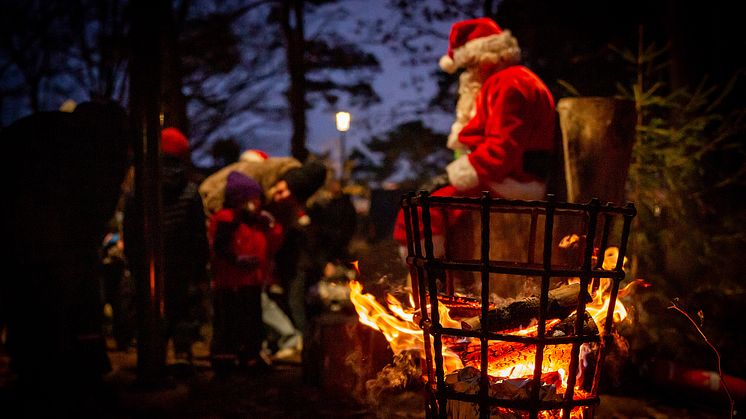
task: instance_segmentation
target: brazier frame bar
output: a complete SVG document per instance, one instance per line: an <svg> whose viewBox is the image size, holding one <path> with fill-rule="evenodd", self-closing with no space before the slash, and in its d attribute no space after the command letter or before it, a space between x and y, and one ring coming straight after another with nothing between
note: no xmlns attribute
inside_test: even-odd
<svg viewBox="0 0 746 419"><path fill-rule="evenodd" d="M479 406L480 418L490 418L491 407L500 407L525 413L536 419L541 411L563 409L563 417L568 419L575 407L586 407L589 415L593 416L593 407L599 404L598 385L606 347L610 342L614 308L620 283L624 278L623 266L632 220L636 213L634 204L619 206L593 199L587 204L559 202L550 194L545 201L529 201L492 198L486 191L479 197L439 197L423 191L404 195L400 204L404 212L407 240L407 258L416 305L422 308L420 325L423 330L427 383L427 417L447 417L447 401L454 400L474 403ZM481 279L481 322L485 325L489 307L490 273L542 278L537 336L522 336L492 332L483 327L476 331L442 327L438 309L439 301L438 280L443 281L446 293L453 294L453 286L443 275L448 270L478 273ZM589 283L594 291L602 278L611 278L610 299L605 324L600 336L584 334L583 327L584 316L578 314L573 335L557 337L547 336L545 328L549 299L550 279L576 277L580 279L577 313L585 313ZM500 399L489 396L488 361L488 346L491 341L519 342L536 345L535 365L529 397L524 399ZM479 212L480 225L479 260L452 260L434 257L430 211L440 208ZM443 335L478 339L480 343L480 385L477 395L453 391L445 385L443 353ZM531 216L527 244L527 257L525 261L490 260L490 215L498 212ZM540 399L543 354L546 345L572 344L566 391L561 401ZM552 255L555 239L553 235L556 217L567 215L581 220L578 235L585 238L581 260L576 264L552 264ZM580 345L591 342L600 343L589 397L575 398L576 376L578 372ZM595 255L594 249L606 250L614 222L619 218L623 220L618 248L618 260L612 270L602 270L603 254ZM544 217L542 261L533 261L538 238L538 219Z"/></svg>

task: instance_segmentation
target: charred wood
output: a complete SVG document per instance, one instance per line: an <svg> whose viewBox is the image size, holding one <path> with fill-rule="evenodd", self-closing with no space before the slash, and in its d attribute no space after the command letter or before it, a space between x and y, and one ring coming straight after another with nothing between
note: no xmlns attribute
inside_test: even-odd
<svg viewBox="0 0 746 419"><path fill-rule="evenodd" d="M532 296L502 306L490 309L485 320L487 331L501 331L514 329L526 326L539 317L540 307L540 297ZM562 286L550 291L548 295L547 319L564 319L576 310L579 298L581 294L580 284L571 284ZM480 316L462 319L461 325L464 330L478 330L483 326ZM586 302L591 301L590 295L584 291L583 296Z"/></svg>

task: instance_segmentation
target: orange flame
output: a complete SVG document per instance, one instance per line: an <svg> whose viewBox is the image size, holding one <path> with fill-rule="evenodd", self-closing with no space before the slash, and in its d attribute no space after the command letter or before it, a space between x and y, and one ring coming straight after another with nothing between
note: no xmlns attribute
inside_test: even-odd
<svg viewBox="0 0 746 419"><path fill-rule="evenodd" d="M350 298L359 316L360 322L382 332L388 341L393 352L397 354L405 350L415 350L424 355L424 334L417 322L413 296L409 294L409 305L405 306L397 298L390 294L386 296L387 308L379 303L372 294L363 294L363 285L353 279L349 284L350 290ZM488 373L491 377L499 379L533 377L535 365L535 345L498 341L492 341L488 348L489 358ZM480 344L478 339L460 339L455 337L444 335L442 352L444 361L444 370L446 374L460 370L467 366L480 367ZM571 356L571 345L549 345L544 348L544 355L541 372L558 378L557 384L558 390L565 389L567 384L567 371ZM600 278L598 288L594 291L589 287L593 300L586 305L586 310L594 320L600 332L605 322L610 301L609 289L613 280L606 278ZM461 322L452 318L447 304L438 304L442 327L461 329ZM615 268L618 257L618 249L611 247L604 252L603 269L610 270ZM539 326L533 325L522 329L502 332L524 336L537 336ZM627 310L621 302L617 301L614 308L613 319L615 323L627 317ZM619 297L626 295L634 285L648 286L641 280L637 280L618 292ZM561 321L556 319L547 321L545 329L549 330ZM576 388L576 394L583 394L582 388ZM424 309L430 311L429 305Z"/></svg>
<svg viewBox="0 0 746 419"><path fill-rule="evenodd" d="M586 305L586 310L593 318L600 330L603 330L610 302L609 289L613 281L609 278L599 278L599 285L594 293L589 287L589 292L592 292L592 301ZM608 247L604 253L604 260L602 264L602 269L607 270L613 270L617 264L618 258L618 248L614 247ZM622 322L629 314L621 301L617 300L614 307L613 318L614 323ZM647 287L651 285L640 279L637 279L618 291L618 298L629 294L635 286L640 286ZM626 256L622 266L625 266L627 262ZM574 283L580 280L575 279Z"/></svg>
<svg viewBox="0 0 746 419"><path fill-rule="evenodd" d="M416 350L421 352L424 359L424 338L423 331L414 320L414 309L410 307L405 308L397 298L390 294L387 294L388 310L376 300L375 296L362 293L363 285L357 281L353 280L349 282L350 292L350 299L358 314L360 322L383 333L393 352L397 354L405 350ZM444 360L444 369L448 372L463 368L463 364L457 354L444 346L443 354ZM460 328L460 322L450 318L448 308L442 304L438 305L442 326Z"/></svg>

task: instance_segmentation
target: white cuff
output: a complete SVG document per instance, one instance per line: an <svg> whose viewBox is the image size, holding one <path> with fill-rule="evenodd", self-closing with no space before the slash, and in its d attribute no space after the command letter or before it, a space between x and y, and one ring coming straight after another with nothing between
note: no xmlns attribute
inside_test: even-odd
<svg viewBox="0 0 746 419"><path fill-rule="evenodd" d="M468 158L468 154L460 157L448 165L446 169L450 183L459 191L468 190L475 187L479 184L477 172L471 164Z"/></svg>

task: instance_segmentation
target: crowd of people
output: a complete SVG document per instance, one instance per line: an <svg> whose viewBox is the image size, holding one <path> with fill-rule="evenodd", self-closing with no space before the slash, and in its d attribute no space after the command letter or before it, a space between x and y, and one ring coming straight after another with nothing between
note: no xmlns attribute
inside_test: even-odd
<svg viewBox="0 0 746 419"><path fill-rule="evenodd" d="M152 267L146 263L142 207L137 202L132 185L131 138L125 110L116 104L89 102L64 111L41 112L19 120L2 131L2 140L14 158L3 166L12 197L9 216L3 218L10 243L8 271L19 277L0 282L0 326L6 326L5 344L30 416L50 403L35 403L37 399L56 402L55 408L81 406L83 396L93 399L102 374L110 369L102 321L105 306L111 319L111 335L118 349L127 350L137 339L132 298L136 287L150 280ZM313 159L303 162L291 157L271 157L259 150L247 150L235 161L202 178L193 171L189 139L173 126L161 131L161 166L163 289L163 340L171 343L176 361L188 365L192 362L192 348L207 323L211 326L210 357L216 373L240 370L259 371L269 367L269 356L299 352L308 322L307 290L337 264L350 258L348 246L355 230L356 214L351 201L323 163ZM541 199L546 191L546 167L556 146L554 100L543 82L527 68L519 65L520 51L516 40L489 18L479 18L456 23L452 28L447 54L439 63L450 74L462 67L456 118L447 142L460 156L446 168L447 180L432 191L439 196L474 195L485 189L496 197ZM446 253L446 232L456 223L458 214L432 213L436 257ZM405 223L400 212L393 235L403 246L406 242Z"/></svg>
<svg viewBox="0 0 746 419"><path fill-rule="evenodd" d="M43 407L74 412L86 403L80 398L100 386L101 377L110 370L107 341L110 337L117 350L134 350L138 333L136 301L138 283L149 281L150 269L145 260L142 210L136 203L131 160L131 134L125 110L114 103L89 102L65 111L41 112L18 121L2 131L2 136L18 159L6 166L13 201L4 223L14 245L9 256L11 271L20 274L16 281L2 281L0 295L2 343L11 360L11 370L17 374L22 402L30 415L44 414ZM176 128L168 127L161 131L160 185L163 276L162 340L172 349L176 364L192 365L193 345L199 340L210 341L210 359L216 372L264 370L277 358L297 359L302 348L307 288L320 278L324 265L348 257L346 250L355 227L356 215L349 197L344 196L325 165L320 160L299 161L290 157L271 157L255 149L242 154L240 160L202 177L192 165L188 138ZM350 233L330 237L328 231Z"/></svg>
<svg viewBox="0 0 746 419"><path fill-rule="evenodd" d="M328 169L321 161L312 159L303 163L291 157L271 157L258 150L246 150L240 159L202 178L192 171L188 138L177 129L170 127L161 132L162 172L164 295L164 338L171 340L176 363L192 363L192 347L197 340L210 338L210 360L216 372L225 373L238 369L252 371L269 368L273 359L298 359L302 346L307 310L306 297L308 287L320 278L324 263L334 263L348 257L347 248L355 229L356 215L350 199L338 188ZM122 216L124 248L133 281L141 281L148 273L137 269L143 244L127 239L139 237L133 231L141 227L130 196ZM112 313L112 336L130 338L133 334L116 328L132 328L117 320L128 315ZM340 231L339 225L348 225L345 236L321 237L328 230ZM346 217L328 216L341 212L345 212ZM209 336L204 336L205 325L209 326ZM128 307L119 301L111 306Z"/></svg>

